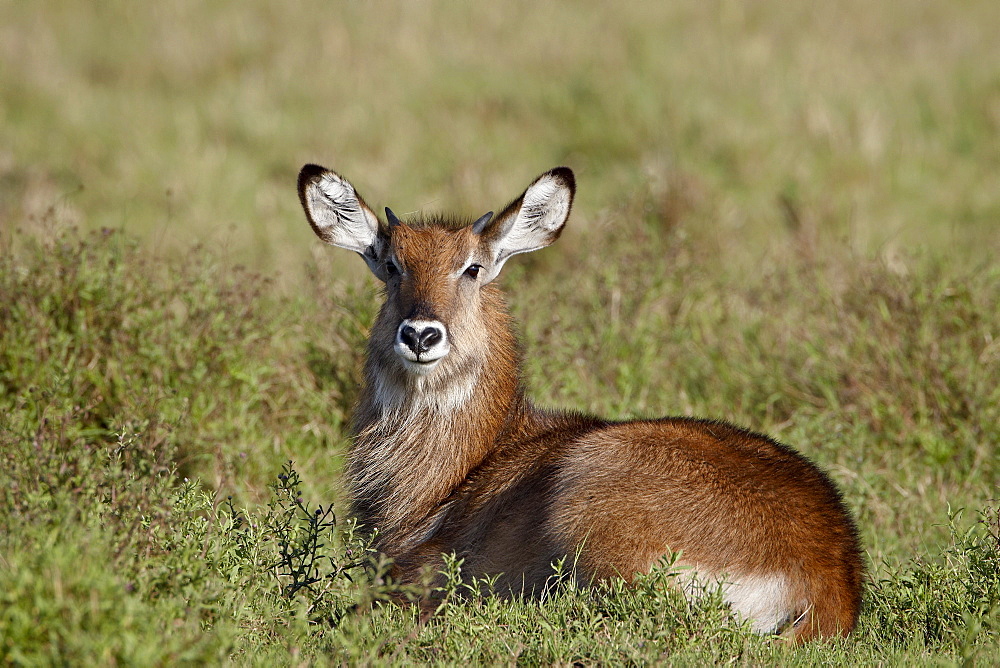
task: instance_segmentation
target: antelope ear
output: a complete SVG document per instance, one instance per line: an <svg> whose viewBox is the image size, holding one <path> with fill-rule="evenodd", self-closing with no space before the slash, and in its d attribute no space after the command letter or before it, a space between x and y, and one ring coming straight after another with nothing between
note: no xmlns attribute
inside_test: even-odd
<svg viewBox="0 0 1000 668"><path fill-rule="evenodd" d="M493 257L494 266L491 273L495 276L508 258L515 254L533 251L548 246L558 238L569 216L575 192L575 179L572 171L565 167L558 167L541 175L527 188L523 194L512 202L481 231L483 242L487 244Z"/></svg>
<svg viewBox="0 0 1000 668"><path fill-rule="evenodd" d="M382 228L379 220L347 180L332 171L317 165L307 164L301 170L298 177L298 194L308 221L316 235L326 243L360 253L372 272L382 281L386 280L384 267L380 260L388 238Z"/></svg>

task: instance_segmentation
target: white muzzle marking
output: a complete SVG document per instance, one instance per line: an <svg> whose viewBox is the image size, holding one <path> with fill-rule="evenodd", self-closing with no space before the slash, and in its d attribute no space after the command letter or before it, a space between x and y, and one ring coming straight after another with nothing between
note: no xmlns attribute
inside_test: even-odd
<svg viewBox="0 0 1000 668"><path fill-rule="evenodd" d="M446 328L443 323L435 320L414 320L403 320L397 329L394 345L394 349L408 371L421 375L427 373L437 366L440 360L446 356L450 350L450 345Z"/></svg>

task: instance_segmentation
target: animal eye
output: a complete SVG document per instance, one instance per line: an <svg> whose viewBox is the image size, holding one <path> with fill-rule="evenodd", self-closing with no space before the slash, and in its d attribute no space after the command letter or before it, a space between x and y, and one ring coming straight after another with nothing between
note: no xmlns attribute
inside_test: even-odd
<svg viewBox="0 0 1000 668"><path fill-rule="evenodd" d="M386 274L391 277L399 275L401 272L399 268L391 257L390 258L386 260Z"/></svg>
<svg viewBox="0 0 1000 668"><path fill-rule="evenodd" d="M472 264L466 269L464 273L471 278L475 279L478 275L482 268L482 266L477 264Z"/></svg>

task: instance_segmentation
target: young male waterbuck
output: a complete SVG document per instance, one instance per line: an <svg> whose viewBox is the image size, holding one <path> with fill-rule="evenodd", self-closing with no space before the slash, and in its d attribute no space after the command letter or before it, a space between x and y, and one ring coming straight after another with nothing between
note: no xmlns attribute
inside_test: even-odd
<svg viewBox="0 0 1000 668"><path fill-rule="evenodd" d="M441 565L443 552L462 557L464 576L496 576L496 591L507 595L540 594L553 574L552 563L567 556L581 584L616 576L627 580L651 568L666 554L679 553L680 585L693 594L718 585L732 608L760 633L780 633L795 640L847 634L856 624L861 597L862 563L855 527L832 482L803 456L769 438L722 422L680 418L618 422L583 415L539 410L525 397L513 324L494 280L511 255L541 249L557 239L569 215L575 191L574 173L562 166L541 175L497 216L488 213L469 225L439 217L401 221L387 208L385 225L344 178L322 167L306 164L298 178L299 196L312 229L324 242L358 252L385 287L385 300L372 328L347 473L355 516L375 534L376 547L394 560L397 576L412 582Z"/></svg>

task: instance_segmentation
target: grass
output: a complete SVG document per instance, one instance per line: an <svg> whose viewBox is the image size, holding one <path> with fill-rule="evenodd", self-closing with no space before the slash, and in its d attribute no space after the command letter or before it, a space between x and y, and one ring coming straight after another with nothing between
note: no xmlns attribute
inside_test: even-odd
<svg viewBox="0 0 1000 668"><path fill-rule="evenodd" d="M309 238L288 188L301 164L312 160L344 171L369 197L399 209L454 209L473 215L508 200L534 175L559 163L571 164L581 178L576 226L602 224L623 204L647 198L652 207L685 204L689 233L707 236L744 268L753 268L763 252L787 246L789 231L802 236L819 254L831 243L891 256L915 244L985 259L997 254L996 138L1000 129L1000 81L993 66L1000 54L994 35L999 22L991 0L973 0L960 8L901 0L873 5L859 0L791 9L782 3L678 2L658 6L511 2L500 8L461 7L445 2L372 4L305 2L293 11L258 3L219 2L211 6L179 0L144 8L116 0L99 9L45 0L4 4L1 23L0 212L11 222L56 205L63 216L91 227L126 227L153 247L186 251L193 238L265 271L294 275L308 254Z"/></svg>
<svg viewBox="0 0 1000 668"><path fill-rule="evenodd" d="M310 3L281 9L258 3L106 3L98 9L45 1L0 6L0 529L0 658L14 664L574 663L989 664L1000 650L1000 528L998 524L1000 401L997 138L1000 133L999 16L991 4L842 3L799 9L776 3L671 3L660 7L514 3L486 9L435 2L387 5ZM379 602L400 593L366 552L345 516L340 474L363 342L379 299L360 262L345 252L318 250L293 195L294 175L306 160L341 169L374 204L478 214L515 196L538 172L563 162L577 170L581 193L567 233L554 248L509 262L503 279L524 338L529 386L540 403L622 417L674 414L720 417L778 436L830 471L857 516L870 566L862 622L851 640L789 650L735 626L717 600L689 607L655 574L632 590L566 590L539 604L467 597L457 579L437 617L421 622L412 610Z"/></svg>
<svg viewBox="0 0 1000 668"><path fill-rule="evenodd" d="M630 285L621 269L601 268L583 247L543 265L513 267L509 281L528 342L530 382L544 401L622 416L667 413L721 415L780 435L830 470L858 517L871 565L862 623L852 640L790 651L735 626L718 600L691 607L665 585L669 572L658 572L634 589L566 590L541 603L508 603L466 596L458 579L438 616L425 623L404 607L376 604L395 590L375 561L365 572L366 549L337 510L343 506L338 483L346 416L356 387L356 355L376 297L370 291L334 290L338 302L284 296L263 279L213 262L207 250L173 263L156 261L118 232L29 235L1 259L0 492L3 497L3 613L0 618L3 657L15 663L342 662L704 663L738 659L747 663L834 663L986 660L1000 643L1000 535L995 506L997 427L996 347L988 338L1000 280L996 270L950 274L934 263L908 279L877 263L830 266L803 264L722 290L726 277L696 268L703 249L640 221L628 237L647 235L641 253L674 260ZM569 338L558 324L569 313L585 314ZM633 326L627 334L605 320L609 308ZM572 266L583 274L574 284L557 279Z"/></svg>

